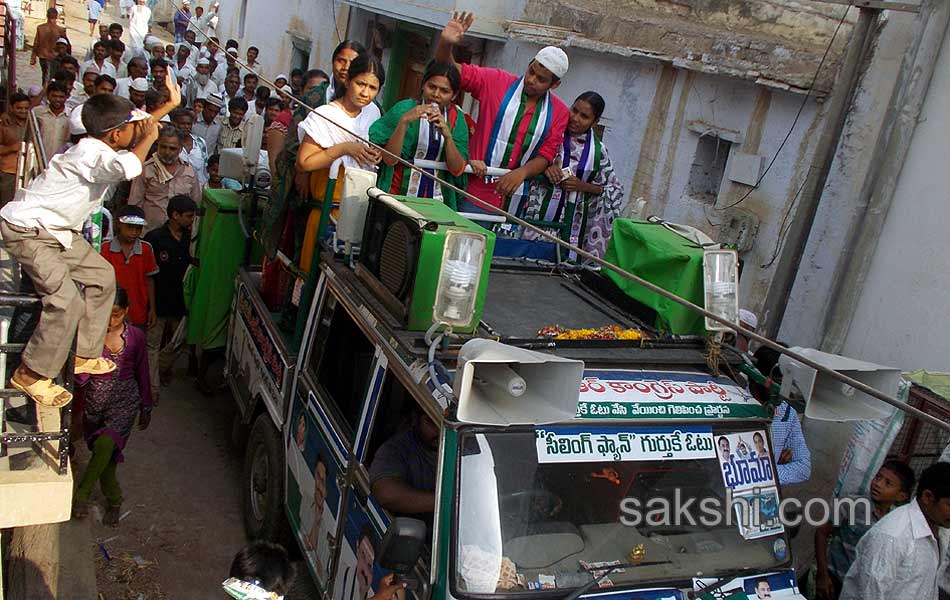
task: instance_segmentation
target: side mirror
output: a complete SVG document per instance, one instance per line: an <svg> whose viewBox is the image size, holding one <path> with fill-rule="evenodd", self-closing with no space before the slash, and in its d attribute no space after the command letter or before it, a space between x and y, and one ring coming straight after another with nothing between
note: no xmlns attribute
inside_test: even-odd
<svg viewBox="0 0 950 600"><path fill-rule="evenodd" d="M422 554L426 539L427 525L421 520L405 517L397 517L388 528L380 543L378 562L381 567L400 575L404 575L412 571Z"/></svg>

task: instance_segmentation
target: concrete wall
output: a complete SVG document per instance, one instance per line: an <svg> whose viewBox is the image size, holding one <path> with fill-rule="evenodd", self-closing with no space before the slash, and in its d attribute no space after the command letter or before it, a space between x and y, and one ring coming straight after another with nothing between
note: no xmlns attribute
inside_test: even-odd
<svg viewBox="0 0 950 600"><path fill-rule="evenodd" d="M950 44L945 42L880 240L842 351L846 355L909 370L921 368L947 371L946 353L950 350L950 323L946 318L950 301L945 292L950 282L950 240L945 228L950 219L950 173L943 167L950 145L943 134L950 124L946 114L950 96ZM858 193L869 170L874 168L869 161L912 29L913 15L894 15L884 26L851 113L832 170L779 336L793 345L818 347L822 342L832 282L840 275L842 257L849 251L847 246L858 212L863 208Z"/></svg>
<svg viewBox="0 0 950 600"><path fill-rule="evenodd" d="M950 41L945 39L889 212L874 255L866 282L844 345L844 353L908 370L921 368L944 371L949 368L950 340L950 244L950 172L945 162L950 152L950 140L946 135L950 128Z"/></svg>
<svg viewBox="0 0 950 600"><path fill-rule="evenodd" d="M832 167L779 333L779 339L798 346L817 347L821 345L833 282L840 276L839 265L846 253L846 246L855 226L855 220L862 207L858 198L862 185L870 170L871 150L876 143L905 50L911 38L913 15L893 13L880 31L871 61L865 69L855 101L851 108Z"/></svg>
<svg viewBox="0 0 950 600"><path fill-rule="evenodd" d="M332 0L220 0L219 19L217 35L223 44L226 39L233 38L240 42L242 60L247 46L254 45L260 49L259 61L262 65L262 73L270 79L280 73L289 74L295 38L310 46L310 67L329 70L332 50L346 32L345 18L337 22L337 11L346 14L346 7ZM240 28L242 5L246 11L243 32Z"/></svg>

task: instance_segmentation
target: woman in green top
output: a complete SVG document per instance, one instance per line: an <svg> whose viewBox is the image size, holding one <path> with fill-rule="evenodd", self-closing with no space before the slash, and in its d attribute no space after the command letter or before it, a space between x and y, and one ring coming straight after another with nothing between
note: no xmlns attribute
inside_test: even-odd
<svg viewBox="0 0 950 600"><path fill-rule="evenodd" d="M428 160L446 163L449 177L443 172L440 176L461 187L464 180L461 175L468 161L468 130L464 114L453 102L460 87L460 74L455 66L443 63L431 62L424 73L419 97L406 99L399 102L370 128L370 140L407 161ZM407 168L388 155L384 155L379 168L377 187L392 194L431 198L440 196L447 205L455 209L455 194L449 189L438 189L433 179Z"/></svg>

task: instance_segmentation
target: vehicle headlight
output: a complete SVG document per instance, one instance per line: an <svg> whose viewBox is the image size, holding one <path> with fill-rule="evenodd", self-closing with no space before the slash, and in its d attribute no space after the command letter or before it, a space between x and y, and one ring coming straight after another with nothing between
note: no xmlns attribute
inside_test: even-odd
<svg viewBox="0 0 950 600"><path fill-rule="evenodd" d="M703 258L704 295L705 309L732 323L738 323L738 258L736 250L705 250ZM707 318L705 320L705 328L709 331L733 331L734 329Z"/></svg>
<svg viewBox="0 0 950 600"><path fill-rule="evenodd" d="M442 322L452 326L467 327L470 323L474 314L476 299L482 273L486 246L486 237L481 234L451 230L446 233L435 302L433 308L433 322Z"/></svg>

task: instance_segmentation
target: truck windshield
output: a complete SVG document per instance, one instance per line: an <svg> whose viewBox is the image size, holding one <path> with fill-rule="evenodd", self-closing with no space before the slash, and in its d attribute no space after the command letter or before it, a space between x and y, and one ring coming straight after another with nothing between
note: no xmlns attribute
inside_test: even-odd
<svg viewBox="0 0 950 600"><path fill-rule="evenodd" d="M775 515L779 504L766 424L755 427L559 427L462 433L454 566L456 589L463 594L524 594L542 590L578 588L614 564L639 563L609 573L599 586L615 586L687 584L694 577L712 578L739 568L760 569L763 573L787 563L787 538Z"/></svg>

